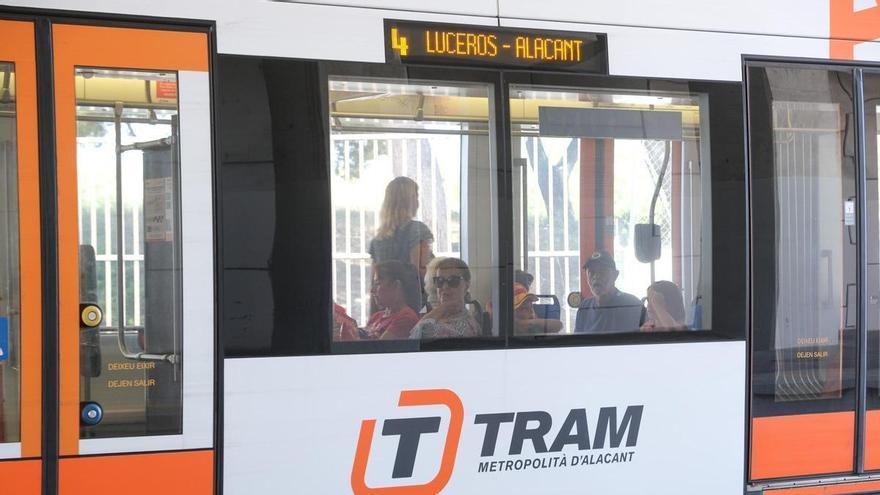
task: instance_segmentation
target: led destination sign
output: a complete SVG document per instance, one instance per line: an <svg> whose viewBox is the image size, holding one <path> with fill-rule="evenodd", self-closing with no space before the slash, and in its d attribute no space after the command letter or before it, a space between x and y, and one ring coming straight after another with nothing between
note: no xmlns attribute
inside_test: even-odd
<svg viewBox="0 0 880 495"><path fill-rule="evenodd" d="M607 73L607 42L604 34L545 31L522 29L385 20L386 56L387 62L460 64L600 73Z"/></svg>

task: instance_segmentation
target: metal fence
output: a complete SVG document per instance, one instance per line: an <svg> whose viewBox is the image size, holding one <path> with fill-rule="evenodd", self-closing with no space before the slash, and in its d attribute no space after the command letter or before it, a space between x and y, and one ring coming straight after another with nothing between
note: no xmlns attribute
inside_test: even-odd
<svg viewBox="0 0 880 495"><path fill-rule="evenodd" d="M117 256L115 157L112 150L113 136L79 137L78 141L79 219L79 243L93 246L95 253L98 303L104 311L104 327L117 327L119 322L116 300L116 282L119 271ZM144 255L143 218L142 175L132 173L132 177L126 177L128 194L123 195L124 216L123 220L125 292L126 326L142 326L144 318ZM140 159L140 153L126 155L126 161ZM140 171L141 167L130 166L129 171Z"/></svg>
<svg viewBox="0 0 880 495"><path fill-rule="evenodd" d="M570 138L522 137L521 144L523 157L527 159L524 188L526 225L524 248L526 252L526 265L522 268L535 277L531 289L534 294L556 296L562 307L561 318L566 332L573 329L576 309L567 307L566 298L568 293L579 290L580 282L579 253L579 203L580 159L579 140Z"/></svg>

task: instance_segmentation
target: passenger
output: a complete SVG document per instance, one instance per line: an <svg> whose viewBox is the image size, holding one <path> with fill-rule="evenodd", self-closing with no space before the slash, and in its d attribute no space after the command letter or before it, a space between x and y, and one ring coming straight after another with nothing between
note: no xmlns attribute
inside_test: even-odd
<svg viewBox="0 0 880 495"><path fill-rule="evenodd" d="M584 300L580 305L576 315L575 333L605 333L639 331L642 320L643 308L640 301L636 296L622 292L614 286L619 274L612 256L608 252L600 251L592 254L585 264L584 268L593 297Z"/></svg>
<svg viewBox="0 0 880 495"><path fill-rule="evenodd" d="M656 331L680 331L689 329L685 323L685 311L681 291L675 283L668 281L657 281L647 288L647 319L640 329L645 332Z"/></svg>
<svg viewBox="0 0 880 495"><path fill-rule="evenodd" d="M380 310L372 314L365 329L366 337L378 339L406 339L419 319L417 312L421 307L421 291L418 275L414 267L396 260L390 260L374 265L371 294Z"/></svg>
<svg viewBox="0 0 880 495"><path fill-rule="evenodd" d="M562 322L558 320L544 319L538 319L533 308L533 303L538 300L537 296L528 292L528 288L524 285L519 283L514 283L514 291L513 304L515 312L515 324L514 331L515 335L536 335L552 333L558 333L563 327Z"/></svg>
<svg viewBox="0 0 880 495"><path fill-rule="evenodd" d="M437 295L436 287L434 285L433 278L436 274L438 264L448 258L444 257L434 257L427 265L423 280L426 297L425 306L426 308L426 312L437 306L439 302Z"/></svg>
<svg viewBox="0 0 880 495"><path fill-rule="evenodd" d="M514 282L520 284L526 288L527 290L531 290L531 286L534 280L534 276L531 274L523 270L515 269L514 274Z"/></svg>
<svg viewBox="0 0 880 495"><path fill-rule="evenodd" d="M356 321L348 315L344 307L334 302L333 313L333 340L358 340L358 325Z"/></svg>
<svg viewBox="0 0 880 495"><path fill-rule="evenodd" d="M374 263L390 260L396 260L411 264L417 268L421 276L424 276L427 264L433 257L432 248L434 237L428 226L414 218L419 207L418 186L411 178L401 176L394 179L386 186L384 199L380 211L380 225L369 246L369 253Z"/></svg>
<svg viewBox="0 0 880 495"><path fill-rule="evenodd" d="M466 308L466 300L471 278L470 270L465 262L457 258L446 258L436 264L436 274L433 278L438 303L413 329L410 335L412 339L429 338L474 337L480 334L479 324Z"/></svg>

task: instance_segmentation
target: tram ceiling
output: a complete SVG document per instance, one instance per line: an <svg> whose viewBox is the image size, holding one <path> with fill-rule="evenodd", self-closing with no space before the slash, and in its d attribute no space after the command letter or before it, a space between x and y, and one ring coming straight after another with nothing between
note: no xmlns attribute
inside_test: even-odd
<svg viewBox="0 0 880 495"><path fill-rule="evenodd" d="M487 121L489 114L489 104L484 97L414 94L408 95L381 93L338 91L331 91L330 97L331 109L331 117L335 119L378 119L453 122L470 122ZM548 100L535 99L531 100L520 99L511 103L510 114L513 124L537 124L539 119L539 108L550 106L562 108L578 108L589 109L608 108L642 110L651 110L651 103L620 103L609 99L608 101ZM699 128L699 108L692 105L674 103L665 107L666 110L681 112L683 128Z"/></svg>

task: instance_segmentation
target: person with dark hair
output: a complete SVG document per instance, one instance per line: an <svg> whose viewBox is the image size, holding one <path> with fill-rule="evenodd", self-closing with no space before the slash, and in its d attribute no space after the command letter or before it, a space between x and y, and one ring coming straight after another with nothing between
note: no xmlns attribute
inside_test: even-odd
<svg viewBox="0 0 880 495"><path fill-rule="evenodd" d="M521 285L527 289L527 290L531 290L531 286L534 280L534 276L526 271L519 269L514 269L514 282Z"/></svg>
<svg viewBox="0 0 880 495"><path fill-rule="evenodd" d="M432 247L434 236L428 226L414 218L419 207L418 186L414 180L401 175L390 181L386 187L383 201L380 211L380 224L374 237L369 244L369 253L374 263L390 260L397 260L404 263L411 263L423 277L427 263L433 258Z"/></svg>
<svg viewBox="0 0 880 495"><path fill-rule="evenodd" d="M592 254L583 267L588 279L589 287L593 294L592 298L585 299L580 305L576 314L575 333L599 333L634 332L639 330L642 322L644 309L638 297L621 291L616 288L615 283L619 275L613 257L608 253L601 250Z"/></svg>
<svg viewBox="0 0 880 495"><path fill-rule="evenodd" d="M355 334L350 331L341 333L341 340L376 339L407 339L411 330L419 320L417 312L421 306L421 293L418 274L412 265L395 260L390 260L374 264L373 269L371 295L376 305L380 309L371 315L365 328Z"/></svg>
<svg viewBox="0 0 880 495"><path fill-rule="evenodd" d="M430 338L469 337L479 336L480 328L476 320L469 312L466 307L467 295L471 279L471 275L468 265L459 258L445 258L435 265L436 271L432 281L437 295L438 304L417 323L410 334L410 338L417 339Z"/></svg>
<svg viewBox="0 0 880 495"><path fill-rule="evenodd" d="M677 285L670 281L656 281L647 288L647 319L640 329L645 332L656 331L676 331L689 329L685 323L685 311L681 291Z"/></svg>

